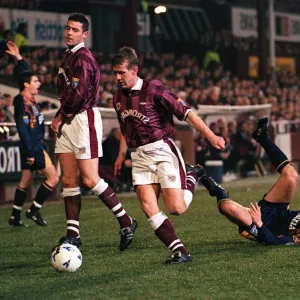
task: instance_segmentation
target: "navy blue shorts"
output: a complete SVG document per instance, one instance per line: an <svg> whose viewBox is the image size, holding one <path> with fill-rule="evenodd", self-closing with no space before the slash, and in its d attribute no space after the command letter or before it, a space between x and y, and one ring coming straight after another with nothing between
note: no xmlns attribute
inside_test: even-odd
<svg viewBox="0 0 300 300"><path fill-rule="evenodd" d="M34 164L30 166L27 162L27 156L25 156L21 154L21 169L24 170L29 170L33 171L37 170L41 170L51 166L52 164L52 162L48 154L44 149L39 149L41 150L37 150L34 157L35 159Z"/></svg>
<svg viewBox="0 0 300 300"><path fill-rule="evenodd" d="M261 209L262 219L263 223L267 226L272 233L278 235L284 234L288 234L292 231L300 227L300 211L293 211L288 209L289 203L273 203L263 199L258 203Z"/></svg>

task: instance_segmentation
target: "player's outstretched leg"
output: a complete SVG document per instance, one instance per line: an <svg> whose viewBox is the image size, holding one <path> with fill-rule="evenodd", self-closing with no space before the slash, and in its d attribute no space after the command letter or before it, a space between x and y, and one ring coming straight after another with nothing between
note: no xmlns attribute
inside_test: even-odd
<svg viewBox="0 0 300 300"><path fill-rule="evenodd" d="M205 169L199 164L195 165L187 164L186 162L185 166L186 168L186 172L187 174L192 173L194 172L196 175L197 180L201 179L201 177L205 175Z"/></svg>
<svg viewBox="0 0 300 300"><path fill-rule="evenodd" d="M216 197L217 197L217 201L229 198L229 194L222 186L215 182L215 181L213 178L206 175L204 175L201 179L201 181L204 186L208 191L211 196Z"/></svg>
<svg viewBox="0 0 300 300"><path fill-rule="evenodd" d="M272 163L280 174L282 170L287 164L291 163L290 162L287 157L281 150L271 139L268 135L268 117L264 117L260 118L257 123L255 128L252 133L252 137L262 146L268 155Z"/></svg>
<svg viewBox="0 0 300 300"><path fill-rule="evenodd" d="M148 221L154 231L156 236L173 252L172 256L165 261L166 264L178 264L193 261L191 256L181 241L176 234L175 230L172 224L168 218L163 212L159 212L159 213L149 218Z"/></svg>
<svg viewBox="0 0 300 300"><path fill-rule="evenodd" d="M263 116L258 120L254 129L252 132L252 137L256 140L258 140L261 135L266 135L268 131L268 124L269 120L267 116Z"/></svg>
<svg viewBox="0 0 300 300"><path fill-rule="evenodd" d="M204 168L200 165L199 164L195 165L194 166L186 163L185 165L186 171L186 189L184 189L184 200L186 204L186 208L188 208L192 201L194 196L195 187L197 182L205 173L205 172Z"/></svg>
<svg viewBox="0 0 300 300"><path fill-rule="evenodd" d="M138 225L137 221L133 218L129 216L123 207L117 196L112 188L101 178L98 183L91 191L100 198L107 208L108 207L117 219L120 225L120 243L119 248L121 252L128 248L133 241L136 229L137 229Z"/></svg>

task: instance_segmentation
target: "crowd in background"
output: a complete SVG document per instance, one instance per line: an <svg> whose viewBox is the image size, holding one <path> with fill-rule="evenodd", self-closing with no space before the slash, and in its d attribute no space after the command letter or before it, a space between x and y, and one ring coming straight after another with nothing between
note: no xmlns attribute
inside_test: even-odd
<svg viewBox="0 0 300 300"><path fill-rule="evenodd" d="M211 47L217 45L219 49L223 50L223 49L231 51L231 50L236 49L248 52L253 53L258 51L258 39L255 37L240 37L234 36L231 30L223 29L217 30L210 30L202 34L200 38L199 43L205 47ZM289 55L300 55L300 47L299 43L289 43L275 42L275 53Z"/></svg>
<svg viewBox="0 0 300 300"><path fill-rule="evenodd" d="M272 104L271 120L292 120L300 124L300 78L295 74L284 72L278 74L275 81L268 80L242 79L232 74L231 70L225 70L224 65L218 51L219 47L228 48L235 47L246 51L255 50L258 44L251 39L236 39L226 31L221 31L212 35L208 33L203 35L200 42L209 48L202 60L191 54L183 54L178 56L173 53L145 53L139 55L139 76L144 79L158 79L169 89L191 105L195 109L199 109L199 105L241 105ZM237 120L228 122L222 118L210 124L210 128L217 134L223 136L227 145L225 151L215 151L199 133L195 140L196 163L204 164L204 160L222 160L224 164L224 173L233 179L237 170L241 176L246 176L247 172L253 169L259 157L259 149L256 143L251 137L253 122L249 116L242 116ZM21 49L22 55L29 65L33 72L37 74L42 84L40 90L56 94L56 80L63 53L63 49L50 49L43 46L31 48L26 39L26 27L22 26L14 37L9 30L4 31L0 43L0 76L7 78L14 78L16 62L4 52L7 40L14 40ZM101 70L101 86L99 98L99 107L113 108L112 98L118 87L117 86L112 69L110 56L102 53L94 53L95 58L99 62ZM109 176L113 173L105 167L111 166L114 159L112 148L112 143L118 144L117 129L114 129L108 137L108 141L104 147L109 148L107 158L101 162L105 175ZM0 94L1 103L0 108L0 122L12 121L12 116L8 108L12 103L12 96L8 94ZM130 178L126 172L120 183L127 191ZM55 108L48 101L40 102L41 109L46 110ZM290 46L289 53L300 54L300 48ZM105 179L116 184L115 177ZM131 166L128 160L128 169Z"/></svg>
<svg viewBox="0 0 300 300"><path fill-rule="evenodd" d="M241 79L234 75L229 71L224 70L222 62L213 64L213 68L211 67L205 69L200 65L195 56L186 54L176 57L175 54L168 53L159 55L155 53L140 54L140 69L139 74L142 78L147 79L155 78L161 81L165 86L185 100L196 109L201 105L246 105L265 104L269 103L273 104L272 111L272 120L293 120L299 122L300 112L300 79L297 75L286 72L279 73L276 81L257 81L254 79ZM57 49L48 49L44 47L38 47L29 51L25 51L23 55L33 71L38 74L42 84L40 89L49 92L55 93L56 80L59 66L61 61L62 51ZM113 72L110 63L110 57L95 52L95 55L101 66L101 91L99 97L99 106L106 107L112 107L112 96L118 87L115 81ZM0 60L0 75L8 77L12 77L14 73L15 62L10 61L9 55L4 55Z"/></svg>

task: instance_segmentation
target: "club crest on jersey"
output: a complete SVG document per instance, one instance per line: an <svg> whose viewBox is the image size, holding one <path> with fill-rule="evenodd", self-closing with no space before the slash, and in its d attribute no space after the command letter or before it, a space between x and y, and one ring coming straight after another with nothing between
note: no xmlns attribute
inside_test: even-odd
<svg viewBox="0 0 300 300"><path fill-rule="evenodd" d="M35 116L38 116L40 113L37 107L38 106L32 105L32 108Z"/></svg>
<svg viewBox="0 0 300 300"><path fill-rule="evenodd" d="M44 120L44 116L43 115L39 115L38 119L39 121L40 126L42 124Z"/></svg>
<svg viewBox="0 0 300 300"><path fill-rule="evenodd" d="M176 101L182 105L186 107L188 107L187 103L182 99L180 98L179 97Z"/></svg>
<svg viewBox="0 0 300 300"><path fill-rule="evenodd" d="M116 109L119 111L121 107L121 103L118 102L116 105Z"/></svg>
<svg viewBox="0 0 300 300"><path fill-rule="evenodd" d="M77 78L73 77L72 80L72 86L75 90L77 87L79 82L79 78Z"/></svg>
<svg viewBox="0 0 300 300"><path fill-rule="evenodd" d="M29 123L29 119L28 116L23 116L23 120L26 125L30 124Z"/></svg>

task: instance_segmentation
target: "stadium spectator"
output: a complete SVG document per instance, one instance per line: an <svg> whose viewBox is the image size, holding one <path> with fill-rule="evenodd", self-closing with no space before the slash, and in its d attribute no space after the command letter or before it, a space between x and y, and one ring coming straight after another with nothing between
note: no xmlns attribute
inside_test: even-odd
<svg viewBox="0 0 300 300"><path fill-rule="evenodd" d="M120 135L121 133L119 128L113 128L104 141L103 140L102 146L103 152L103 156L99 158L99 173L100 177L104 179L108 184L114 188L120 186L121 184L114 174L114 165L116 160L118 156L120 143Z"/></svg>
<svg viewBox="0 0 300 300"><path fill-rule="evenodd" d="M204 69L207 69L213 71L218 67L221 62L220 56L217 50L217 46L216 44L212 46L211 49L207 50L205 54L204 59L203 65Z"/></svg>
<svg viewBox="0 0 300 300"><path fill-rule="evenodd" d="M0 59L2 59L6 54L6 50L8 49L6 43L7 45L7 42L12 40L12 35L10 30L5 30L3 33L2 38L0 42Z"/></svg>
<svg viewBox="0 0 300 300"><path fill-rule="evenodd" d="M0 20L0 43L3 39L4 32L6 28L5 27L5 23L3 18L1 15Z"/></svg>
<svg viewBox="0 0 300 300"><path fill-rule="evenodd" d="M106 102L106 108L114 108L113 103L113 98L114 97L111 96L107 97Z"/></svg>
<svg viewBox="0 0 300 300"><path fill-rule="evenodd" d="M257 144L255 140L251 136L252 121L249 120L245 121L241 121L239 125L237 133L234 139L234 149L232 153L236 164L239 162L239 172L242 177L246 177L248 171L254 170L254 165L257 159L256 155L257 151Z"/></svg>
<svg viewBox="0 0 300 300"><path fill-rule="evenodd" d="M12 104L12 96L9 94L6 93L1 96L0 97L0 110L2 115L1 122L12 122L14 118L13 119L13 115L9 109L9 108Z"/></svg>
<svg viewBox="0 0 300 300"><path fill-rule="evenodd" d="M40 210L46 200L51 194L59 179L55 168L48 154L45 150L44 129L44 117L40 112L34 97L38 92L40 85L38 78L29 69L27 64L22 58L16 45L12 42L8 42L8 53L16 58L20 69L19 76L19 83L20 93L14 99L14 116L20 139L20 146L21 164L22 172L21 179L15 193L13 207L11 216L8 222L10 226L21 227L25 226L21 218L21 211L27 196L28 188L32 181L34 172L38 169L46 178L45 182L41 185L37 192L35 199L30 207L26 212L26 217L32 220L37 224L41 226L47 225L46 221L41 217Z"/></svg>
<svg viewBox="0 0 300 300"><path fill-rule="evenodd" d="M212 87L209 92L208 97L206 99L204 104L207 105L220 105L221 103L219 102L220 92L220 88L218 87Z"/></svg>
<svg viewBox="0 0 300 300"><path fill-rule="evenodd" d="M208 147L207 142L202 133L202 132L197 131L196 136L194 140L195 146L195 160L196 164L204 165L205 159L205 155Z"/></svg>
<svg viewBox="0 0 300 300"><path fill-rule="evenodd" d="M138 58L134 49L127 47L123 47L116 52L111 60L116 80L121 89L114 96L114 105L120 125L121 130L120 151L115 164L115 174L119 173L122 167L127 147L137 149L132 154L132 171L133 183L143 211L156 235L173 253L172 257L165 262L172 264L190 262L192 258L176 234L172 224L158 206L158 197L161 190L165 205L170 214L181 215L188 207L192 200L196 181L202 170L197 173L199 168L189 167L186 173L180 151L170 139L175 134L175 127L173 121L173 113L179 120L185 120L195 128L201 131L209 139L213 146L220 149L224 148L224 141L222 137L217 137L191 109L188 104L169 91L157 80L144 80L138 77Z"/></svg>
<svg viewBox="0 0 300 300"><path fill-rule="evenodd" d="M228 134L232 141L234 139L237 132L237 124L235 120L231 120L233 121L229 121L228 124Z"/></svg>
<svg viewBox="0 0 300 300"><path fill-rule="evenodd" d="M41 86L43 87L41 88L48 89L54 89L55 87L53 77L50 73L47 73L45 76Z"/></svg>
<svg viewBox="0 0 300 300"><path fill-rule="evenodd" d="M213 179L205 175L200 179L209 192L211 196L215 196L220 213L226 216L230 221L238 226L240 235L248 239L269 245L283 245L300 244L300 211L294 211L289 209L290 204L294 196L298 182L298 174L286 156L273 142L269 137L267 133L268 129L268 117L263 117L258 121L255 129L252 133L253 136L264 149L270 158L273 165L279 173L280 177L275 184L263 197L259 202L250 203L249 208L245 207L230 199L228 192L219 185L215 183Z"/></svg>
<svg viewBox="0 0 300 300"><path fill-rule="evenodd" d="M27 33L28 27L27 23L21 22L23 23L19 23L19 24L16 31L14 38L14 42L20 51L24 50L21 48L30 45L28 44Z"/></svg>
<svg viewBox="0 0 300 300"><path fill-rule="evenodd" d="M128 192L132 190L132 166L131 153L134 152L134 149L132 149L128 148L126 152L126 153L120 176L120 180L122 184L122 190L126 192Z"/></svg>
<svg viewBox="0 0 300 300"><path fill-rule="evenodd" d="M104 180L99 177L98 171L99 159L102 155L102 125L100 112L97 107L99 94L100 80L100 74L98 65L91 53L84 45L84 40L88 36L89 22L83 14L71 14L68 19L65 29L65 42L68 47L59 70L58 81L58 95L61 102L61 106L52 122L52 128L57 134L55 152L58 153L62 172L63 192L67 222L67 234L59 240L59 244L70 243L76 246L81 246L79 220L81 208L81 191L79 186L78 169L82 178L83 184L102 200L105 205L111 210L119 222L121 230L120 251L125 250L133 240L135 231L137 227L137 222L127 214L113 190Z"/></svg>
<svg viewBox="0 0 300 300"><path fill-rule="evenodd" d="M275 120L282 119L289 117L293 119L300 113L300 107L296 105L300 96L300 92L296 89L300 81L298 76L287 71L277 74L276 80L270 81L241 80L240 78L232 76L231 72L224 71L222 63L218 68L211 72L201 68L195 56L186 54L176 57L174 53L163 53L159 56L155 53L150 53L140 56L146 59L148 66L144 66L140 68L140 76L146 79L157 78L168 88L174 93L178 95L179 92L187 94L186 101L196 109L199 104L224 105L251 105L269 103L274 104L272 110L275 114ZM35 71L36 67L38 67L41 78L45 81L47 74L51 74L53 79L59 67L61 59L58 49L47 49L44 47L32 47L32 51L26 53L25 58L31 69ZM103 88L103 92L114 93L118 89L113 77L111 66L107 63L109 56L97 52L97 58L102 62L101 71L102 71L101 82ZM0 61L0 74L11 77L13 72L13 66L6 55ZM211 91L214 86L220 89L219 97L214 101L207 96ZM222 40L224 35L227 40L227 35L222 32L217 37ZM49 87L46 92L54 91L54 87ZM291 115L285 113L289 111Z"/></svg>

